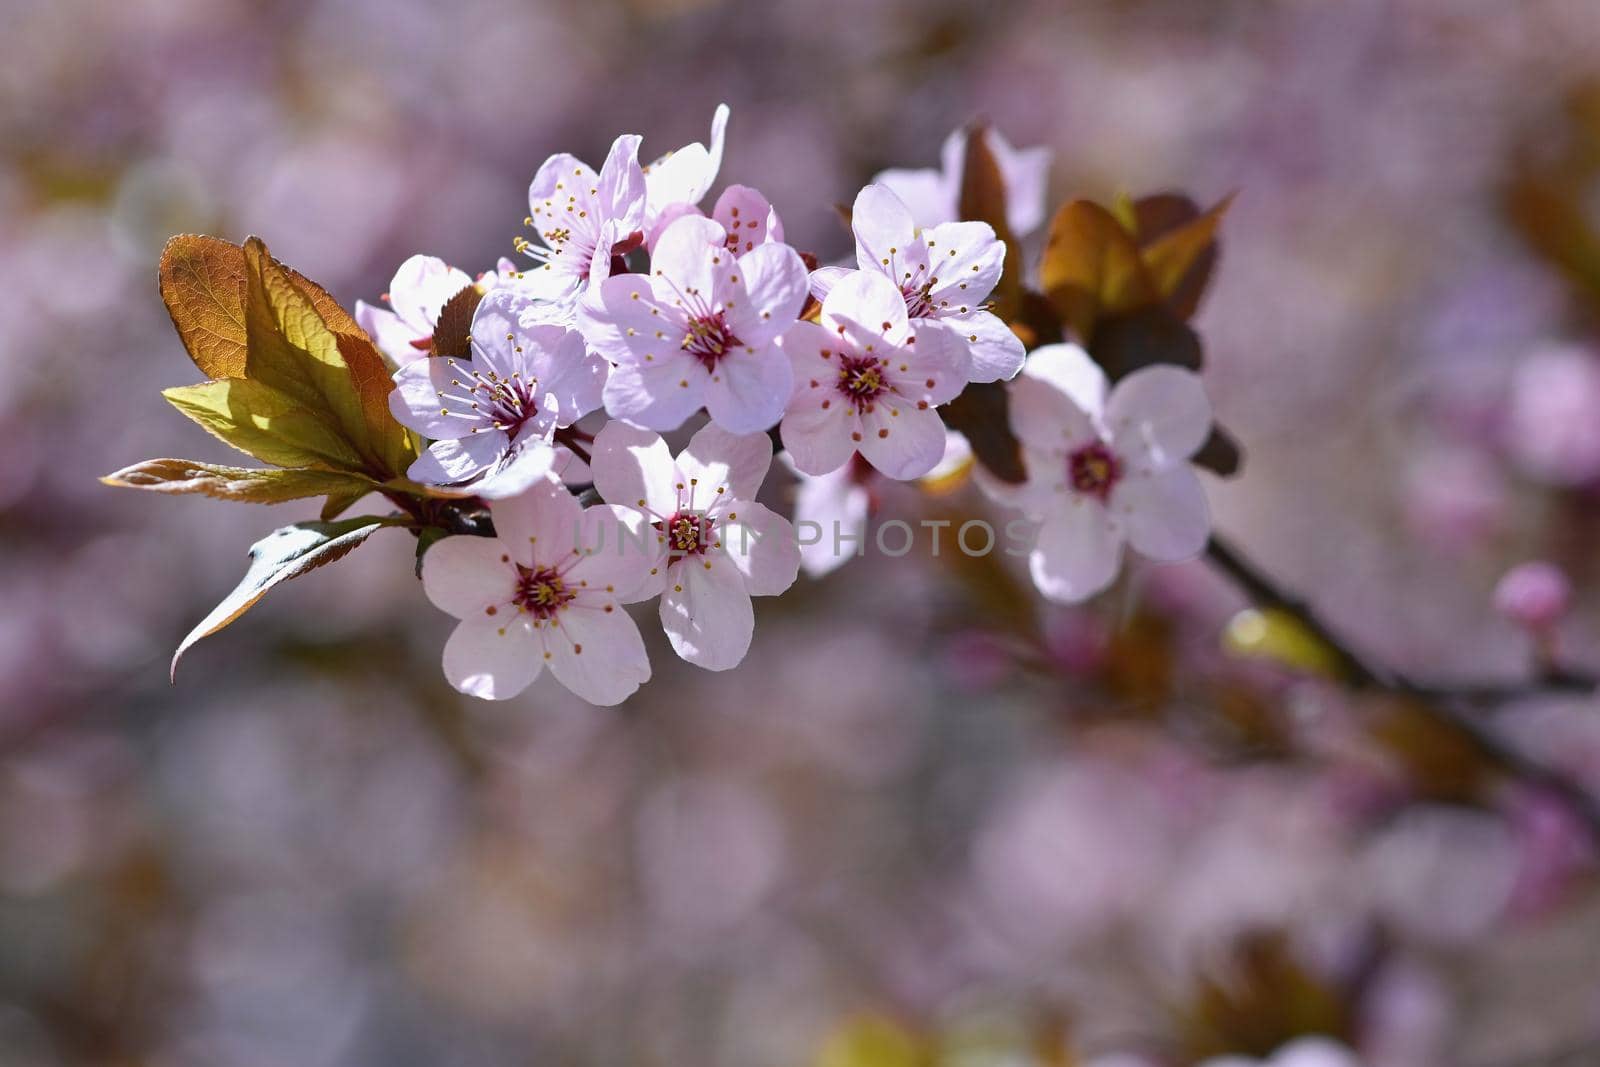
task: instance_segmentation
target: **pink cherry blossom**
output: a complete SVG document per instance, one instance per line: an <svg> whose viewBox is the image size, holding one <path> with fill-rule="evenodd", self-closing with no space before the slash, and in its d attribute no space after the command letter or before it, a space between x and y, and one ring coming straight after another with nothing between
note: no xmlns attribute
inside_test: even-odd
<svg viewBox="0 0 1600 1067"><path fill-rule="evenodd" d="M518 237L517 248L541 264L525 273L525 290L539 298L555 301L567 300L610 275L612 258L642 244L646 228L646 180L637 158L640 137L626 134L616 139L599 173L567 153L550 156L539 169L529 188L530 214L525 222L537 232L542 245Z"/></svg>
<svg viewBox="0 0 1600 1067"><path fill-rule="evenodd" d="M491 505L496 537L455 536L438 541L423 557L422 576L425 593L433 604L461 621L444 646L443 663L446 679L459 691L482 699L507 700L528 688L547 665L558 681L588 703L617 705L650 677L650 667L638 629L621 605L640 599L655 555L637 512L603 505L583 509L559 483L541 479L521 494Z"/></svg>
<svg viewBox="0 0 1600 1067"><path fill-rule="evenodd" d="M473 285L473 279L463 271L451 267L439 258L417 254L410 257L397 270L383 299L390 306L386 309L357 300L354 317L386 356L398 367L426 355L441 311L446 303L464 289Z"/></svg>
<svg viewBox="0 0 1600 1067"><path fill-rule="evenodd" d="M962 128L951 133L941 148L941 169L888 169L874 176L873 182L888 186L910 209L919 226L928 227L959 219L959 196L965 160L968 131ZM1023 237L1037 228L1044 219L1048 175L1052 154L1047 147L1016 149L997 131L990 129L986 131L986 142L997 163L1007 194L1007 222L1014 236Z"/></svg>
<svg viewBox="0 0 1600 1067"><path fill-rule="evenodd" d="M1204 492L1188 459L1203 444L1211 429L1211 407L1197 375L1169 364L1146 367L1127 376L1108 392L1104 373L1078 345L1055 344L1031 352L1023 372L1010 386L1012 428L1021 442L1028 480L1021 486L1000 486L990 477L979 481L998 501L1016 506L1042 523L1028 561L1034 582L1047 598L1067 603L1083 600L1107 588L1119 570L1124 541L1150 559L1172 563L1198 555L1209 537L1210 523Z"/></svg>
<svg viewBox="0 0 1600 1067"><path fill-rule="evenodd" d="M726 242L728 249L736 254L750 251L762 244L784 242L782 223L769 201L756 189L742 185L730 185L719 197L710 216L727 234ZM686 216L705 217L703 212L694 205L680 203L670 206L656 218L646 245L653 254L661 237L674 222Z"/></svg>
<svg viewBox="0 0 1600 1067"><path fill-rule="evenodd" d="M904 203L884 185L868 185L857 195L851 215L859 269L884 275L900 289L915 331L944 330L958 349L969 353L967 381L986 382L1012 378L1022 366L1025 347L1005 323L983 306L1001 277L1006 249L987 224L979 222L949 222L919 230ZM812 291L821 300L850 271L831 267L813 272Z"/></svg>
<svg viewBox="0 0 1600 1067"><path fill-rule="evenodd" d="M397 371L389 408L398 420L435 442L412 464L407 476L424 484L452 487L456 492L492 498L514 495L548 473L557 459L551 443L553 433L599 406L607 364L587 350L582 336L573 329L540 321L546 308L513 291L498 288L485 296L473 319L471 360L437 357L415 360Z"/></svg>
<svg viewBox="0 0 1600 1067"><path fill-rule="evenodd" d="M754 501L773 458L771 440L766 434L733 435L711 423L699 430L675 460L659 435L619 422L610 422L595 437L592 467L596 487L607 502L638 509L657 530L659 553L654 573L661 593L660 620L672 646L683 659L709 670L727 670L742 661L752 641L754 618L751 597L779 595L795 581L801 554L791 523Z"/></svg>
<svg viewBox="0 0 1600 1067"><path fill-rule="evenodd" d="M713 220L686 216L673 223L657 245L650 275L616 275L590 291L579 308L579 326L596 350L616 364L605 389L605 407L611 415L657 431L673 430L704 404L714 422L735 434L769 429L780 417L791 388L791 370L777 342L804 305L808 285L805 264L789 246L772 242L736 256L727 249L728 233Z"/></svg>
<svg viewBox="0 0 1600 1067"><path fill-rule="evenodd" d="M934 407L955 398L964 385L965 352L950 343L944 330L913 335L901 291L880 273L854 272L834 286L822 306L821 323L799 322L782 339L793 366L794 389L779 432L797 470L818 476L837 470L858 453L885 475L902 481L928 473L945 454L945 428Z"/></svg>
<svg viewBox="0 0 1600 1067"><path fill-rule="evenodd" d="M719 173L724 149L725 133L730 114L729 106L721 103L715 110L711 124L709 148L698 141L662 156L643 168L646 191L645 230L649 233L665 211L678 206L695 207L703 199Z"/></svg>

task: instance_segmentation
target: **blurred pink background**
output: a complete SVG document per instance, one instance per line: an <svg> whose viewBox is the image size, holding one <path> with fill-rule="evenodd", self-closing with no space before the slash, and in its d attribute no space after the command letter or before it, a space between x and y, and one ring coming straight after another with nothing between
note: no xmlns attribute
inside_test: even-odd
<svg viewBox="0 0 1600 1067"><path fill-rule="evenodd" d="M1142 572L1086 610L1049 609L1004 566L872 557L761 605L751 658L727 675L688 668L650 631L655 681L620 709L592 709L545 683L507 705L472 704L445 686L437 658L451 621L423 601L406 534L388 530L340 565L284 587L165 676L173 645L240 577L251 540L315 512L116 492L95 479L147 456L234 457L163 403L158 390L196 379L155 292L156 257L173 232L255 235L346 303L378 296L399 261L420 250L477 273L512 251L533 170L552 151L598 161L617 132L643 133L646 157L703 137L717 102L734 109L722 177L766 192L796 246L830 260L849 248L833 208L882 167L933 165L946 132L976 117L1055 153L1053 200L1182 189L1209 203L1236 189L1217 280L1199 319L1215 407L1247 449L1242 478L1207 482L1218 525L1319 606L1361 650L1426 678L1513 677L1529 668L1530 640L1491 608L1496 579L1532 556L1564 565L1579 591L1559 647L1576 664L1600 664L1595 596L1600 399L1594 292L1514 205L1518 188L1556 189L1582 221L1600 216L1585 85L1600 72L1600 8L1588 0L1099 0L1077 3L394 0L11 0L0 17L0 407L0 1064L206 1067L584 1064L1059 1067L1121 1052L1178 1065L1230 1050L1262 1056L1299 1031L1330 1031L1373 1067L1600 1063L1600 914L1592 842L1549 796L1495 781L1391 711L1221 655L1220 632L1242 601L1201 563ZM1590 698L1519 703L1496 720L1527 749L1600 789L1600 710ZM890 502L897 515L982 513L972 490ZM1016 649L1037 624L1044 652Z"/></svg>

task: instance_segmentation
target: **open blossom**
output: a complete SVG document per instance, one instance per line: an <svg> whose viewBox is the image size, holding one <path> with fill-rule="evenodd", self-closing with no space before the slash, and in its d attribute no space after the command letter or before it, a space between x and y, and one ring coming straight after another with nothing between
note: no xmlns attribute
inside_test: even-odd
<svg viewBox="0 0 1600 1067"><path fill-rule="evenodd" d="M716 221L686 216L673 223L657 245L650 274L616 275L592 290L579 306L579 326L596 350L616 364L605 388L604 403L609 414L657 431L673 430L703 405L714 422L735 434L769 429L780 417L791 388L791 370L777 342L805 305L808 273L797 253L785 244L768 243L736 256L727 247L728 234Z"/></svg>
<svg viewBox="0 0 1600 1067"><path fill-rule="evenodd" d="M853 204L852 221L859 269L884 275L899 288L914 329L920 334L933 330L945 331L956 349L967 353L966 381L987 382L1012 378L1022 366L1025 347L1007 325L983 306L1004 270L1005 247L988 224L980 222L950 222L919 229L906 205L887 186L876 184L863 188ZM812 273L812 290L823 300L832 287L850 271L829 267Z"/></svg>
<svg viewBox="0 0 1600 1067"><path fill-rule="evenodd" d="M717 200L710 217L725 229L727 248L736 254L750 251L764 243L783 243L784 233L780 217L765 196L752 187L735 184L726 188ZM653 254L660 238L672 223L685 216L705 217L699 208L689 204L678 204L669 208L657 218L646 245Z"/></svg>
<svg viewBox="0 0 1600 1067"><path fill-rule="evenodd" d="M540 321L546 309L514 291L499 289L486 294L473 319L471 360L437 357L415 360L397 371L389 408L397 420L435 442L409 468L408 477L427 484L449 486L487 498L512 496L546 475L558 458L550 441L556 428L567 426L599 406L606 370L605 362L588 351L578 331Z"/></svg>
<svg viewBox="0 0 1600 1067"><path fill-rule="evenodd" d="M951 346L942 330L914 336L900 290L881 274L855 271L834 286L823 303L820 324L800 321L784 337L783 346L793 365L794 390L779 432L797 470L818 476L837 470L858 453L885 475L902 481L928 473L945 454L945 428L934 407L954 398L964 386L965 353Z"/></svg>
<svg viewBox="0 0 1600 1067"><path fill-rule="evenodd" d="M941 169L891 169L880 172L872 181L887 186L906 203L920 226L932 226L959 219L959 199L969 130L961 128L948 135L941 149ZM994 158L1005 186L1007 203L1007 222L1014 236L1022 237L1036 229L1044 219L1048 172L1052 154L1047 147L1016 149L996 130L986 129L986 143Z"/></svg>
<svg viewBox="0 0 1600 1067"><path fill-rule="evenodd" d="M357 300L354 317L382 351L398 366L428 355L433 334L441 311L449 300L474 283L469 274L451 267L438 257L412 255L398 268L383 299L390 306L386 309Z"/></svg>
<svg viewBox="0 0 1600 1067"><path fill-rule="evenodd" d="M423 557L422 576L425 593L433 604L461 621L444 646L443 663L446 679L460 692L486 699L509 699L526 689L547 665L558 681L584 700L600 705L616 705L650 677L650 666L638 629L620 605L641 599L655 554L642 546L648 535L635 511L601 505L583 509L563 486L542 478L521 495L491 504L496 537L456 536L438 541Z"/></svg>
<svg viewBox="0 0 1600 1067"><path fill-rule="evenodd" d="M714 112L711 127L709 148L697 141L662 156L642 168L646 187L645 232L650 232L664 213L677 206L695 207L703 199L719 173L724 149L725 133L730 114L729 106L721 103Z"/></svg>
<svg viewBox="0 0 1600 1067"><path fill-rule="evenodd" d="M599 173L569 154L552 154L538 170L529 188L530 214L525 222L537 232L542 245L518 238L517 248L540 263L525 273L524 288L530 294L546 300L565 301L610 274L612 258L642 245L646 229L646 182L637 157L640 139L636 134L617 137Z"/></svg>
<svg viewBox="0 0 1600 1067"><path fill-rule="evenodd" d="M1021 444L1028 478L1022 486L995 486L990 478L981 482L992 495L1043 522L1029 560L1033 580L1045 597L1062 602L1079 602L1106 588L1117 575L1125 541L1145 557L1171 563L1198 555L1209 537L1209 516L1202 486L1188 460L1209 436L1211 407L1197 375L1172 365L1149 366L1127 376L1108 392L1104 373L1078 345L1058 344L1036 349L1011 387L1011 425Z"/></svg>
<svg viewBox="0 0 1600 1067"><path fill-rule="evenodd" d="M754 500L770 466L773 445L766 434L733 435L710 423L696 433L675 460L659 435L616 421L602 428L594 443L592 469L596 487L607 502L639 509L656 530L659 554L653 574L661 594L659 617L673 648L683 659L709 670L726 670L742 662L752 639L754 619L751 597L779 595L795 581L801 555L791 524Z"/></svg>

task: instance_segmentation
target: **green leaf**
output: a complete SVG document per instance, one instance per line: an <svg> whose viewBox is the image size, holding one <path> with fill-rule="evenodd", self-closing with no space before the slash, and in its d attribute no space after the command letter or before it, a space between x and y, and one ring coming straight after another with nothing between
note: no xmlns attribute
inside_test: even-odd
<svg viewBox="0 0 1600 1067"><path fill-rule="evenodd" d="M232 378L167 389L162 394L180 411L231 446L263 462L282 467L310 467L360 470L362 461L347 440L313 411L309 410L297 399L254 380Z"/></svg>
<svg viewBox="0 0 1600 1067"><path fill-rule="evenodd" d="M343 557L384 526L406 524L404 519L364 516L332 523L308 522L280 528L254 544L250 550L250 565L241 583L183 639L172 660L171 673L174 678L178 662L187 650L200 640L225 628L261 599L271 588Z"/></svg>
<svg viewBox="0 0 1600 1067"><path fill-rule="evenodd" d="M325 495L355 500L376 488L376 483L365 476L348 472L308 469L242 468L182 459L154 459L125 468L101 479L104 484L172 494L202 494L216 498L252 503L270 504Z"/></svg>

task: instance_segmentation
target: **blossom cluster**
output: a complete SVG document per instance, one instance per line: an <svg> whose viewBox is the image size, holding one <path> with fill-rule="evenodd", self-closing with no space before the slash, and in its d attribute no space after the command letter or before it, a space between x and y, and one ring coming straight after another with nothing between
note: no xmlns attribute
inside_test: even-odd
<svg viewBox="0 0 1600 1067"><path fill-rule="evenodd" d="M943 171L885 170L852 203L853 264L824 267L786 242L780 214L756 188L730 184L706 213L701 206L720 171L729 109L718 108L709 139L641 164L639 136L618 136L598 170L567 154L549 156L531 181L523 266L504 260L475 279L435 258L415 255L397 271L382 308L359 304L356 318L395 365L391 413L429 443L406 475L437 492L485 501L495 536L450 536L428 550L421 573L430 600L462 621L444 649L445 674L460 691L496 700L520 693L545 667L583 699L606 705L622 700L651 675L639 632L621 605L658 597L660 622L677 654L711 671L737 666L753 639L752 597L784 593L801 567L819 576L848 558L825 543L803 553L791 521L757 502L777 444L800 483L796 519L862 530L871 482L915 480L968 463L966 445L939 414L971 384L1007 382L1026 475L1020 485L980 476L988 495L1042 523L1028 562L1037 588L1050 599L1078 601L1102 590L1117 576L1124 542L1153 560L1182 560L1200 551L1209 531L1204 495L1188 461L1210 432L1210 406L1195 374L1171 365L1149 366L1109 389L1100 368L1075 344L1044 345L1033 352L991 306L1007 262L1007 243L989 223L957 219L965 131L947 142ZM987 133L1010 204L1004 225L1019 237L1041 223L1047 153L1015 149ZM438 353L433 337L446 307L466 290L474 299L469 356ZM705 421L675 458L662 438L703 416Z"/></svg>

